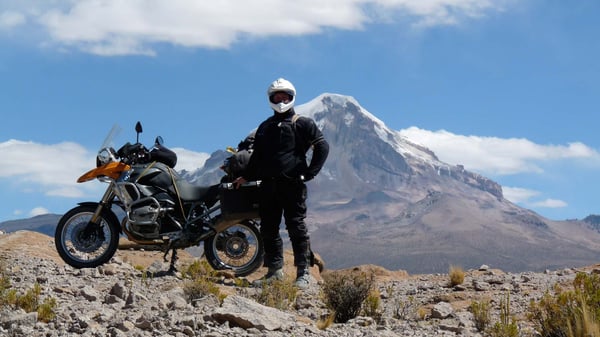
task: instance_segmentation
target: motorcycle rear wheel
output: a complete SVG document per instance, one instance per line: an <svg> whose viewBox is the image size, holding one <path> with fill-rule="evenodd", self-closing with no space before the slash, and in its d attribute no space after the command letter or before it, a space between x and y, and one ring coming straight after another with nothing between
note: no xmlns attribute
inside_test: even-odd
<svg viewBox="0 0 600 337"><path fill-rule="evenodd" d="M254 272L261 266L263 261L264 247L262 239L260 235L258 224L252 220L244 220L220 233L205 240L204 245L204 249L205 255L211 267L217 270L230 270L234 272L235 276L246 276Z"/></svg>
<svg viewBox="0 0 600 337"><path fill-rule="evenodd" d="M81 205L70 210L62 216L57 225L55 233L55 246L62 259L68 264L76 268L93 268L103 264L109 261L115 253L118 247L119 235L119 225L118 220L114 214L109 211L103 210L98 220L98 224L91 223L90 220L96 211L97 205L88 204L90 205Z"/></svg>

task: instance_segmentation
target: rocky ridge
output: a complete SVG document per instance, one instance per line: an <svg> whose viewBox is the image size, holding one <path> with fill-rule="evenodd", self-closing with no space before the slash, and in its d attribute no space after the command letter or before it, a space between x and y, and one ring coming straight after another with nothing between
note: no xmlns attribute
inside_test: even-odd
<svg viewBox="0 0 600 337"><path fill-rule="evenodd" d="M326 93L296 108L298 114L313 118L329 142L330 150L328 159L320 173L308 184L307 221L311 235L311 246L321 254L331 267L339 269L364 264L377 264L390 270L403 269L415 274L444 273L452 263L471 269L486 264L512 272L553 270L596 263L600 250L600 230L588 222L576 220L558 221L547 219L531 210L520 207L503 197L502 186L458 163L449 164L440 160L433 151L408 139L403 132L392 129L361 105L351 96ZM215 184L223 174L219 167L228 155L225 151L215 151L200 170L182 174L186 179L202 185Z"/></svg>
<svg viewBox="0 0 600 337"><path fill-rule="evenodd" d="M238 282L224 276L215 281L226 297L221 305L216 297L208 296L190 303L183 291L184 280L175 275L163 275L168 266L158 252L120 250L109 263L94 269L74 269L61 262L54 250L52 238L33 232L22 231L0 235L0 258L14 288L22 294L36 282L42 287L41 298L49 297L57 299L56 318L47 323L37 322L37 314L6 308L0 311L0 336L174 336L178 337L191 336L391 336L482 336L475 328L473 316L468 308L472 301L491 300L492 323L498 321L500 300L510 294L511 313L517 318L522 336L534 334L531 324L524 319L530 301L539 299L543 293L557 283L570 284L577 271L596 272L596 266L577 269L565 269L540 273L529 272L509 273L483 266L475 270L468 270L463 284L450 288L448 274L409 275L402 271L389 271L377 266L369 265L358 266L352 269L373 273L381 296L381 319L360 316L343 324L334 324L323 330L317 327L317 322L330 314L320 295L320 284L316 282L299 294L295 304L290 309L280 310L264 306L255 301L253 295L261 289L237 286ZM157 276L145 277L139 269L140 264ZM248 276L249 281L258 278L264 271ZM194 257L188 256L183 258L180 264L188 263ZM316 280L321 280L318 270L312 270Z"/></svg>

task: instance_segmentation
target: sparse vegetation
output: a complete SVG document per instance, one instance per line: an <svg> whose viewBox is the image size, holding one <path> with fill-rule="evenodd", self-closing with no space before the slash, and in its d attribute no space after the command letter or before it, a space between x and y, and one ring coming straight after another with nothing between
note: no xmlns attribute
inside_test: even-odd
<svg viewBox="0 0 600 337"><path fill-rule="evenodd" d="M490 329L489 334L492 337L517 337L519 334L519 329L514 317L510 314L510 295L511 294L507 293L505 298L500 299L500 321L495 323Z"/></svg>
<svg viewBox="0 0 600 337"><path fill-rule="evenodd" d="M332 272L324 276L323 294L325 302L329 309L336 313L334 321L338 323L345 323L350 319L354 318L359 314L364 302L372 291L374 284L374 273L368 275L364 272L354 273Z"/></svg>
<svg viewBox="0 0 600 337"><path fill-rule="evenodd" d="M135 267L134 265L134 269L141 272L141 282L144 286L148 286L150 282L153 277L153 274L147 271L144 267L140 265L136 265Z"/></svg>
<svg viewBox="0 0 600 337"><path fill-rule="evenodd" d="M193 302L208 295L213 295L218 299L221 304L227 295L221 293L219 287L211 280L215 272L205 260L198 261L198 259L188 266L182 271L182 275L187 279L183 286L184 292L190 302Z"/></svg>
<svg viewBox="0 0 600 337"><path fill-rule="evenodd" d="M5 263L3 259L0 259L0 308L10 303L9 294L10 291L11 293L10 286L10 280L7 274L6 275Z"/></svg>
<svg viewBox="0 0 600 337"><path fill-rule="evenodd" d="M405 276L398 273L381 273L373 268L358 267L353 271L328 271L322 274L324 283L320 284L320 294L312 290L302 293L302 300L297 302L298 290L290 278L263 285L263 288L248 288L249 282L246 278L236 278L231 281L231 276L215 270L202 258L180 266L182 280L148 274L145 268L139 265L133 267L140 272L132 272L124 267L122 273L108 279L113 283L117 279L134 294L145 288L152 292L177 286L176 296L183 289L186 300L194 302L209 295L210 300L202 305L217 306L215 298L222 302L224 291L255 300L259 303L303 317L320 329L332 329L341 336L354 329L361 329L376 320L378 328L414 327L415 334L435 331L441 323L454 328L470 316L471 324L464 325L468 332L487 337L515 337L519 336L564 337L600 336L600 274L590 273L573 274L567 270L554 273L524 273L521 277L497 272L491 273L469 272L465 281L465 274L461 267L450 266L447 274ZM90 304L57 310L57 303L65 303L78 297L77 288L86 282L82 280L75 282L76 272L53 276L35 277L38 268L26 266L28 259L17 259L9 265L0 256L0 311L9 312L36 312L39 322L54 322L58 317L72 317ZM435 318L433 305L440 301L451 303L458 315L442 320ZM72 291L66 288L56 292L57 300L44 295L55 283L67 277L73 277ZM449 284L471 283L472 278L474 286L448 288ZM522 302L533 298L526 317ZM106 317L96 313L91 319L104 324ZM543 284L560 283L543 294ZM343 324L359 315L374 318L354 320L352 324ZM489 281L490 286L481 291L475 286ZM155 304L134 298L144 308ZM98 296L98 305L111 305ZM464 314L466 302L473 316ZM375 274L381 282L380 287L376 287ZM123 300L127 293L117 295ZM36 278L41 284L31 284ZM228 279L220 285L224 277ZM52 324L44 329L52 329ZM107 276L100 272L99 277ZM497 280L504 281L501 286Z"/></svg>
<svg viewBox="0 0 600 337"><path fill-rule="evenodd" d="M554 288L554 293L546 292L542 298L537 302L532 301L530 307L529 319L535 324L542 337L571 337L600 336L600 277L596 274L592 274L578 273L573 282L573 290L565 290L557 284Z"/></svg>
<svg viewBox="0 0 600 337"><path fill-rule="evenodd" d="M394 306L393 317L397 319L405 320L410 318L414 315L416 310L415 305L415 300L414 296L410 296L405 300L400 298L396 298L394 302Z"/></svg>
<svg viewBox="0 0 600 337"><path fill-rule="evenodd" d="M421 320L422 320L426 319L428 314L429 314L429 310L424 307L419 307L417 310L417 318Z"/></svg>
<svg viewBox="0 0 600 337"><path fill-rule="evenodd" d="M41 292L41 288L39 284L35 283L32 288L28 290L25 294L16 298L16 306L23 309L27 312L31 312L36 311L39 303L39 299Z"/></svg>
<svg viewBox="0 0 600 337"><path fill-rule="evenodd" d="M183 288L185 294L190 302L193 302L206 296L211 294L215 296L219 299L219 302L222 302L226 295L221 294L220 289L212 282L205 277L200 277L193 280L189 280L184 283Z"/></svg>
<svg viewBox="0 0 600 337"><path fill-rule="evenodd" d="M196 260L185 267L182 272L182 275L187 278L195 279L199 277L211 277L215 275L215 272L210 265L206 260Z"/></svg>
<svg viewBox="0 0 600 337"><path fill-rule="evenodd" d="M31 289L27 290L25 294L19 294L17 290L12 288L9 277L6 271L5 261L0 259L0 309L5 306L10 306L22 309L27 312L37 311L39 321L48 322L55 318L56 299L49 297L45 298L41 304L40 302L40 298L42 290L41 286L36 282Z"/></svg>
<svg viewBox="0 0 600 337"><path fill-rule="evenodd" d="M363 304L363 312L365 316L372 317L376 322L380 322L383 314L380 309L381 303L381 295L378 289L373 289L369 294L365 300Z"/></svg>
<svg viewBox="0 0 600 337"><path fill-rule="evenodd" d="M462 267L451 265L449 268L449 272L450 286L453 287L460 284L464 283L465 273Z"/></svg>
<svg viewBox="0 0 600 337"><path fill-rule="evenodd" d="M335 318L335 312L331 312L330 314L318 320L316 324L317 326L320 330L324 330L331 326L334 322Z"/></svg>
<svg viewBox="0 0 600 337"><path fill-rule="evenodd" d="M255 299L257 302L267 306L283 310L288 309L291 305L295 303L298 288L294 286L293 280L286 278L283 280L278 280L267 283L268 282L263 283L261 291L255 295Z"/></svg>
<svg viewBox="0 0 600 337"><path fill-rule="evenodd" d="M38 306L37 310L38 316L38 320L47 323L52 320L56 317L56 314L54 310L56 307L56 299L51 297L46 297L48 298L45 298L43 303Z"/></svg>
<svg viewBox="0 0 600 337"><path fill-rule="evenodd" d="M485 331L488 327L491 321L490 306L490 301L487 299L480 301L473 301L470 306L470 310L474 317L474 321L476 329L481 332Z"/></svg>

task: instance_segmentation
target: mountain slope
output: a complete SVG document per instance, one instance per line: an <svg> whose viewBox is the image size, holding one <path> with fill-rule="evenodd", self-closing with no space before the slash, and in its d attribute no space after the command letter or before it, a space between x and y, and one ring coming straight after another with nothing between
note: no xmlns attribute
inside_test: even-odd
<svg viewBox="0 0 600 337"><path fill-rule="evenodd" d="M450 165L440 161L432 151L403 137L366 110L352 97L333 94L324 94L297 108L298 114L312 117L316 121L330 145L330 155L321 173L309 186L309 209L308 220L313 248L321 254L331 268L340 268L372 263L391 269L403 269L413 273L445 272L451 263L471 269L483 264L511 271L537 270L595 263L600 252L600 234L586 223L577 221L550 221L531 211L519 207L504 198L501 186L492 180L470 171L459 165ZM215 167L207 164L203 169L190 175L191 180L203 183L215 182ZM222 161L222 153L215 153L218 158Z"/></svg>
<svg viewBox="0 0 600 337"><path fill-rule="evenodd" d="M0 223L0 230L7 232L14 232L20 230L29 230L34 231L48 235L53 237L55 230L56 226L61 216L62 215L50 214L43 214L45 215L40 215L24 220L13 220L7 221Z"/></svg>

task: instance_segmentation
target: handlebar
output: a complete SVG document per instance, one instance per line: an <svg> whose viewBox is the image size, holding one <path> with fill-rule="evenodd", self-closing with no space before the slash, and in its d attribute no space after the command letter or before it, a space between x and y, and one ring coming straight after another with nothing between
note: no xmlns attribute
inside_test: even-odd
<svg viewBox="0 0 600 337"><path fill-rule="evenodd" d="M241 184L240 183L240 187L258 187L261 185L261 181L260 180L258 181L251 181ZM235 184L233 183L223 183L222 182L221 187L225 189L231 190L235 189Z"/></svg>
<svg viewBox="0 0 600 337"><path fill-rule="evenodd" d="M149 152L143 144L139 143L132 144L127 143L121 147L117 152L117 154L121 159L124 163L129 164L144 163L149 161Z"/></svg>

